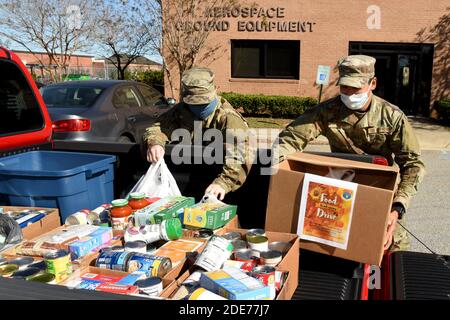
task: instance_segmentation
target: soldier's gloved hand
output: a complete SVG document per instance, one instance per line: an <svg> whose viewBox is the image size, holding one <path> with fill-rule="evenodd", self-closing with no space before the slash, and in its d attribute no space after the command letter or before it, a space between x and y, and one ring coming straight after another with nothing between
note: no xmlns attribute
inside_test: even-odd
<svg viewBox="0 0 450 320"><path fill-rule="evenodd" d="M216 184L212 184L210 185L209 185L205 192L205 194L210 193L214 195L217 199L222 200L223 200L226 193L225 191L220 185Z"/></svg>
<svg viewBox="0 0 450 320"><path fill-rule="evenodd" d="M393 235L397 222L399 214L398 213L396 210L393 210L390 214L388 220L388 226L386 235L385 240L384 250L388 250L392 243L393 239Z"/></svg>
<svg viewBox="0 0 450 320"><path fill-rule="evenodd" d="M160 159L164 157L165 151L163 147L159 145L149 145L147 151L147 159L150 163L154 163L156 162Z"/></svg>

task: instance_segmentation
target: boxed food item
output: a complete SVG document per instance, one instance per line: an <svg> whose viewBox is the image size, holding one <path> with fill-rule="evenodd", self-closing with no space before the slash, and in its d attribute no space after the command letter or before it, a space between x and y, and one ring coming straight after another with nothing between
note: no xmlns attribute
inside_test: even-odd
<svg viewBox="0 0 450 320"><path fill-rule="evenodd" d="M69 244L76 243L73 249L75 253L77 252L80 254L89 248L94 249L96 244L98 247L104 243L99 243L108 239L111 240L112 234L111 228L107 227L100 227L88 225L77 225L73 226L61 227L50 232L30 240L23 241L20 245L15 248L15 253L23 255L36 256L42 256L46 253L59 249L70 250Z"/></svg>
<svg viewBox="0 0 450 320"><path fill-rule="evenodd" d="M55 208L27 207L7 206L1 206L0 210L2 209L4 214L9 213L13 217L17 217L18 224L23 226L22 231L24 239L27 240L31 239L51 231L57 228L61 225L60 220L59 210Z"/></svg>
<svg viewBox="0 0 450 320"><path fill-rule="evenodd" d="M229 205L220 203L199 203L192 206L184 209L184 219L183 221L184 225L194 227L208 229L212 230L217 229L222 227L232 220L236 215L237 206L233 205Z"/></svg>
<svg viewBox="0 0 450 320"><path fill-rule="evenodd" d="M384 251L384 239L387 228L388 218L390 212L395 191L398 174L397 168L373 164L303 153L298 153L290 156L284 161L278 165L278 172L271 177L267 207L265 228L271 231L299 233L301 239L300 244L301 248L358 262L376 265L380 265ZM357 184L357 188L352 199L353 205L351 219L339 225L334 224L339 228L348 227L348 232L345 245L341 248L322 242L307 240L304 229L298 227L302 225L300 217L301 202L305 177L308 174L325 177L329 174L330 168L352 170L355 174L352 182ZM314 225L318 232L309 232L320 237L324 229L331 229L330 224L318 224L317 220L335 219L335 215L325 214L321 210L319 214L321 219L316 219L315 223L302 224L310 228ZM327 206L335 206L335 197L330 197ZM322 200L321 191L316 196L313 189L308 191Z"/></svg>
<svg viewBox="0 0 450 320"><path fill-rule="evenodd" d="M271 298L270 287L264 285L258 280L237 269L225 267L224 269L216 271L203 273L200 279L200 286L229 300L266 300Z"/></svg>
<svg viewBox="0 0 450 320"><path fill-rule="evenodd" d="M180 218L184 212L184 208L191 206L195 204L195 199L191 197L176 196L172 196L161 199L150 205L144 208L139 210L134 213L134 222L136 226L144 226L147 224L155 224L160 223L165 220L172 218Z"/></svg>
<svg viewBox="0 0 450 320"><path fill-rule="evenodd" d="M86 255L94 249L105 244L106 243L110 242L113 237L112 229L108 227L99 227L97 230L85 237L73 242L68 245L70 253L72 254L72 259L77 259L82 257Z"/></svg>

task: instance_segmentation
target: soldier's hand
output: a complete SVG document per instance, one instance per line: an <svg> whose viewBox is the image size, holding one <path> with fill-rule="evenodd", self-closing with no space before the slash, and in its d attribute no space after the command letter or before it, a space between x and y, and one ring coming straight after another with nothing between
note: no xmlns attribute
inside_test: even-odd
<svg viewBox="0 0 450 320"><path fill-rule="evenodd" d="M165 151L163 147L159 145L149 145L147 151L147 159L150 163L154 163L164 157Z"/></svg>
<svg viewBox="0 0 450 320"><path fill-rule="evenodd" d="M387 231L386 235L385 240L384 250L388 250L392 243L393 239L393 234L395 230L399 214L398 213L396 210L393 210L390 214L388 220L388 224Z"/></svg>
<svg viewBox="0 0 450 320"><path fill-rule="evenodd" d="M205 192L206 195L208 193L212 194L217 197L217 199L222 200L223 200L226 193L225 191L220 185L216 184L213 184L209 185Z"/></svg>

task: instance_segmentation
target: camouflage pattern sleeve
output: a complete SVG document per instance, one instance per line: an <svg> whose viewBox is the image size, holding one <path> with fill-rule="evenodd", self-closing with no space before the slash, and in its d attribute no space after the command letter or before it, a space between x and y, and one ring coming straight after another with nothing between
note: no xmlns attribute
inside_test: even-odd
<svg viewBox="0 0 450 320"><path fill-rule="evenodd" d="M406 209L408 208L412 197L417 193L418 187L422 180L425 174L425 166L420 157L421 153L419 144L412 127L404 114L399 119L398 123L394 127L394 131L389 141L390 147L395 156L395 162L399 165L400 171L400 182L394 198L394 203L397 202L402 204Z"/></svg>
<svg viewBox="0 0 450 320"><path fill-rule="evenodd" d="M224 189L226 193L235 191L241 187L245 181L251 169L255 153L255 149L249 134L248 126L244 119L239 115L231 113L227 113L224 117L222 133L223 131L225 142L225 161L222 172L219 175L213 182L213 184L218 184Z"/></svg>
<svg viewBox="0 0 450 320"><path fill-rule="evenodd" d="M273 147L274 153L274 158L275 162L280 162L284 160L287 155L297 152L303 151L307 144L307 143L312 141L316 138L323 132L320 119L320 107L318 106L308 110L290 124L279 134L278 147L278 155L276 150L276 141Z"/></svg>
<svg viewBox="0 0 450 320"><path fill-rule="evenodd" d="M173 130L177 129L176 112L176 106L174 108L160 116L151 126L147 128L144 134L143 138L145 142L149 145L160 145L164 147L168 141L169 143Z"/></svg>

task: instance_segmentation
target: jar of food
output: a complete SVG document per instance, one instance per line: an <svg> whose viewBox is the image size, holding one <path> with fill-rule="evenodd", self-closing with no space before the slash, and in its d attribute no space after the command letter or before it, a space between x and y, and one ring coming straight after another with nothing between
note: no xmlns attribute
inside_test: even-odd
<svg viewBox="0 0 450 320"><path fill-rule="evenodd" d="M111 202L112 206L113 206L110 211L112 225L113 229L120 230L126 230L128 226L128 224L129 216L133 214L133 210L129 205L128 200L124 199L118 199Z"/></svg>
<svg viewBox="0 0 450 320"><path fill-rule="evenodd" d="M130 194L129 205L134 211L147 207L150 203L147 199L145 193L132 193Z"/></svg>

